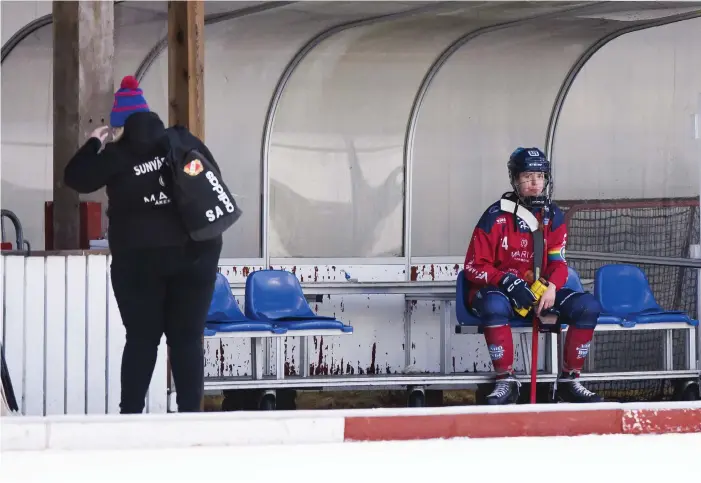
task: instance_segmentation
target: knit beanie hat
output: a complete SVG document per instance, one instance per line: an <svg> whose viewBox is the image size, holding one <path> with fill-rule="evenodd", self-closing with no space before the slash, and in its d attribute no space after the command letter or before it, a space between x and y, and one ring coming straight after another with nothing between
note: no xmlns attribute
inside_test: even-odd
<svg viewBox="0 0 701 483"><path fill-rule="evenodd" d="M110 118L110 124L114 127L123 127L127 118L134 112L149 112L148 104L143 96L143 92L139 87L138 80L133 76L129 75L124 77L121 82L120 89L114 94L114 102Z"/></svg>

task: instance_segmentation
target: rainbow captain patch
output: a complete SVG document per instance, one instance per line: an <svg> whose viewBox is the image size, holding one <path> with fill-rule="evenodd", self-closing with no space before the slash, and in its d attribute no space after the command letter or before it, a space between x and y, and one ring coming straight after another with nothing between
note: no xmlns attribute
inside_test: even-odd
<svg viewBox="0 0 701 483"><path fill-rule="evenodd" d="M561 261L566 261L565 254L565 245L560 247L552 248L548 250L548 262Z"/></svg>
<svg viewBox="0 0 701 483"><path fill-rule="evenodd" d="M204 168L200 160L196 159L185 165L184 170L185 173L191 176L196 176L202 172Z"/></svg>

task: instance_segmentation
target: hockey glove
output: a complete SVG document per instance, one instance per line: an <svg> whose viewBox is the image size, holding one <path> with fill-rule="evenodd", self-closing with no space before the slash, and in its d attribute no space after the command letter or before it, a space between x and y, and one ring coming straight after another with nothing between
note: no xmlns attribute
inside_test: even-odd
<svg viewBox="0 0 701 483"><path fill-rule="evenodd" d="M536 303L537 299L524 280L511 273L506 273L499 282L499 288L509 299L514 306L518 309L523 308L530 308Z"/></svg>

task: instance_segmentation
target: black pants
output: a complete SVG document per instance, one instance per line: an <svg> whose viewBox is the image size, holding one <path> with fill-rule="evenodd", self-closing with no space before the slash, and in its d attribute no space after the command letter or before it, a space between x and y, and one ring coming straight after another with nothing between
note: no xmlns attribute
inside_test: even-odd
<svg viewBox="0 0 701 483"><path fill-rule="evenodd" d="M154 369L161 336L165 334L170 353L171 368L176 389L178 409L182 412L199 411L203 391L204 363L202 340L205 321L213 292L221 246L221 239L209 242L191 243L186 246L138 250L113 254L111 269L112 285L126 332L126 338L121 367L121 413L142 413L145 405L145 399Z"/></svg>

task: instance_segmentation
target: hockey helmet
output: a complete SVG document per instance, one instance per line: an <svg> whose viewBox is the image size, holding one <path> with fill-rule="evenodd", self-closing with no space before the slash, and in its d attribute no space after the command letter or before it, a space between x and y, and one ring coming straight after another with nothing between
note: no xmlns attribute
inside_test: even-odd
<svg viewBox="0 0 701 483"><path fill-rule="evenodd" d="M549 203L552 190L551 175L551 167L550 162L542 151L535 147L528 148L518 147L510 156L507 165L511 185L522 204L528 207L538 207L543 206ZM518 187L518 179L520 174L525 172L540 172L544 173L545 179L543 191L538 196L522 196Z"/></svg>

